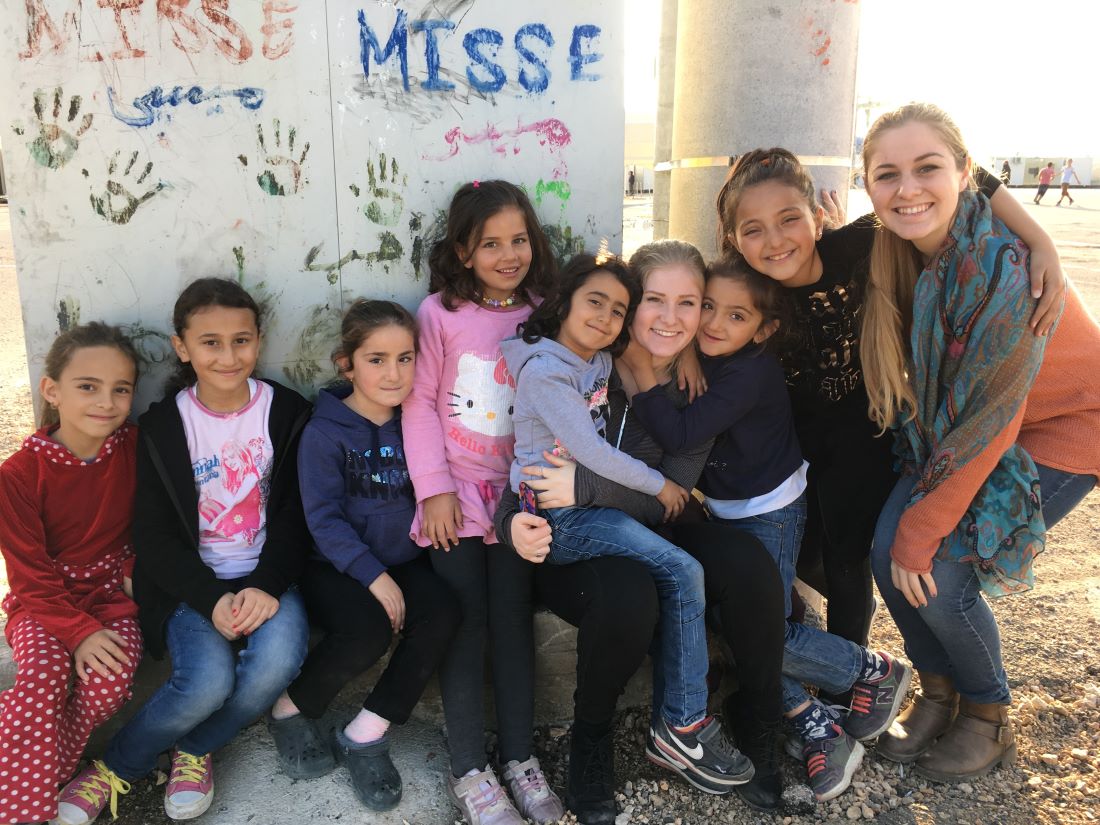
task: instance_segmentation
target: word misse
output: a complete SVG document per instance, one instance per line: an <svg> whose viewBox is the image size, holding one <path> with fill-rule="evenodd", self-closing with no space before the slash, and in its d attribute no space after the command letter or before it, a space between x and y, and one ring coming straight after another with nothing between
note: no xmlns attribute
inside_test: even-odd
<svg viewBox="0 0 1100 825"><path fill-rule="evenodd" d="M440 76L439 31L451 32L457 24L447 19L417 19L409 23L407 13L399 8L384 47L362 9L358 14L360 33L360 59L364 73L369 79L372 61L378 67L395 56L399 64L404 90L409 91L408 32L424 33L424 53L427 75L420 88L427 91L446 91L454 89L454 84ZM469 59L465 72L471 87L480 93L499 92L507 82L506 72L497 60L497 55L504 42L503 34L495 29L480 28L469 31L463 38L463 47ZM542 94L548 87L552 76L545 56L556 43L554 36L544 23L531 23L520 27L512 40L520 60L517 82L529 94ZM594 49L602 30L591 23L574 26L568 49L570 81L590 82L599 80L601 76L586 68L604 57Z"/></svg>

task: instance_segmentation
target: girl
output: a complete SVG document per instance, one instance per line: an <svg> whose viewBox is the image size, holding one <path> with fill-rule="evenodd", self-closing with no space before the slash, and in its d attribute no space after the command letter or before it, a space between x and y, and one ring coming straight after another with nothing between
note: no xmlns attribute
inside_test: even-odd
<svg viewBox="0 0 1100 825"><path fill-rule="evenodd" d="M752 781L736 786L737 793L754 808L772 810L779 806L782 789L776 734L780 712L783 604L779 575L771 558L756 539L719 522L680 521L662 526L666 510L656 498L629 489L572 462L546 454L555 467L526 467L528 485L538 490L539 504L546 508L580 506L615 508L657 531L692 555L703 566L708 619L713 619L736 660L738 689L723 708L741 749L756 767ZM624 557L599 557L566 565L528 564L524 559L537 559L550 544L551 532L542 516L519 512L517 496L507 491L497 512L498 534L516 548L515 562L532 572L538 601L577 627L577 687L569 759L567 805L584 825L610 825L616 819L614 766L610 744L616 701L650 645L656 621L657 595L652 579L641 563ZM699 325L705 266L697 248L679 241L667 240L644 245L631 257L630 272L640 283L642 298L630 327L632 340L647 350L665 389L679 406L688 402L674 380L680 355L693 341ZM710 447L664 454L631 412L617 363L608 380L608 443L655 468L688 490L696 485ZM654 666L653 727L658 726L664 686L660 666Z"/></svg>
<svg viewBox="0 0 1100 825"><path fill-rule="evenodd" d="M138 355L117 327L91 323L64 331L50 346L41 383L42 427L26 439L21 449L0 465L0 545L11 589L1 604L8 618L5 631L17 667L15 684L0 695L0 822L37 822L57 816L57 786L71 776L93 729L111 717L130 697L132 676L142 656L142 642L130 586L133 559L130 545L136 428L127 422L137 377Z"/></svg>
<svg viewBox="0 0 1100 825"><path fill-rule="evenodd" d="M783 149L753 150L738 158L718 195L719 245L723 252L740 252L753 269L779 282L793 299L798 336L779 355L786 371L799 441L809 466L806 536L800 556L802 575L829 598L828 631L866 646L873 605L868 558L875 522L886 495L896 481L889 439L876 438L877 430L869 421L860 357L860 333L874 221L870 216L822 236L822 211L816 204L812 179L792 154ZM982 176L993 207L1037 250L1032 265L1032 288L1037 292L1047 276L1048 282L1032 320L1036 335L1047 333L1056 315L1064 289L1057 254L1048 236L992 175ZM818 560L823 566L823 577L813 574Z"/></svg>
<svg viewBox="0 0 1100 825"><path fill-rule="evenodd" d="M765 346L784 325L788 299L779 284L752 270L740 257L717 262L709 268L698 336L709 391L684 408L678 408L659 387L649 358L627 357L639 391L632 400L639 419L664 449L674 452L714 442L699 484L711 515L757 537L770 552L780 572L787 601L782 709L801 737L810 785L819 801L831 800L847 788L864 752L859 740L873 739L887 729L898 712L910 679L910 669L886 654L873 651L790 619L790 600L805 514L806 464L799 449L781 366ZM852 708L843 722L821 701L811 698L802 686L805 681L836 693L853 692Z"/></svg>
<svg viewBox="0 0 1100 825"><path fill-rule="evenodd" d="M174 387L141 417L133 530L135 554L134 590L146 643L153 656L171 655L172 676L110 741L105 756L76 777L62 792L60 822L66 825L89 823L132 782L151 772L160 753L171 748L171 767L163 804L171 819L196 818L210 806L214 789L211 754L268 709L294 677L305 658L308 630L302 598L292 585L300 573L309 539L298 490L296 448L311 407L298 394L278 384L251 377L259 355L261 312L250 295L233 280L205 277L184 288L174 306L172 344L180 361ZM249 506L253 488L242 482L242 449L259 472L260 506ZM246 531L215 529L225 511L237 511L231 522L251 525ZM227 467L222 454L239 456ZM223 449L230 442L245 446Z"/></svg>
<svg viewBox="0 0 1100 825"><path fill-rule="evenodd" d="M501 354L499 341L512 335L552 286L555 269L549 245L525 193L505 181L477 181L461 186L451 201L445 238L432 249L430 295L419 305L419 363L403 415L408 467L418 503L410 534L420 547L432 546L431 563L460 599L463 619L439 672L451 761L449 794L470 825L493 823L520 825L521 815L541 821L556 821L563 813L533 754L533 694L511 689L515 681L533 682L533 644L530 618L509 612L515 581L498 567L492 516L506 481L513 453L512 405L514 383ZM492 656L501 760L519 813L509 801L485 758L483 695L486 624L492 633Z"/></svg>
<svg viewBox="0 0 1100 825"><path fill-rule="evenodd" d="M518 384L513 417L516 434L516 456L510 475L512 492L518 492L524 466L546 465L545 451L583 463L635 490L657 496L669 517L679 514L687 498L686 491L654 469L606 444L607 383L612 365L608 348L622 350L629 338L627 324L640 298L640 289L622 261L611 256L576 255L563 272L559 291L538 309L521 329L522 337L506 340L501 347ZM604 555L633 557L647 566L657 583L661 604L661 637L664 678L663 706L655 729L655 742L665 764L700 789L719 795L752 778L753 764L729 744L717 720L706 716L707 666L702 568L693 558L616 509L559 507L544 511L553 542L535 558L561 564Z"/></svg>
<svg viewBox="0 0 1100 825"><path fill-rule="evenodd" d="M399 804L403 784L389 757L388 726L406 722L443 655L460 620L459 604L444 582L432 571L425 554L409 539L408 528L415 507L405 462L399 406L411 390L415 363L416 324L408 311L393 302L358 299L346 312L333 361L345 383L320 391L315 412L303 434L298 463L307 521L319 555L309 561L300 586L310 614L325 630L326 636L310 653L300 675L278 699L271 715L292 734L294 724L309 737L317 735L310 730L345 684L372 666L388 651L393 634L401 634L402 639L359 714L335 736L358 798L371 810L385 811ZM312 754L303 753L288 773L297 777L315 776L329 765L324 761L315 768Z"/></svg>
<svg viewBox="0 0 1100 825"><path fill-rule="evenodd" d="M921 678L922 695L879 746L885 756L916 763L918 773L938 781L962 781L1014 761L1016 748L1007 713L1010 698L995 617L982 595L998 596L1032 587L1032 558L1044 548L1044 533L1079 502L1100 477L1100 384L1094 367L1100 354L1100 330L1071 289L1057 331L1049 340L1026 334L1033 302L1026 293L1028 248L992 213L988 199L968 190L971 161L956 125L938 107L913 103L882 117L869 130L863 152L866 186L882 224L875 237L864 336L868 343L865 369L871 416L880 427L895 427L905 471L884 507L876 530L872 563L876 580Z"/></svg>

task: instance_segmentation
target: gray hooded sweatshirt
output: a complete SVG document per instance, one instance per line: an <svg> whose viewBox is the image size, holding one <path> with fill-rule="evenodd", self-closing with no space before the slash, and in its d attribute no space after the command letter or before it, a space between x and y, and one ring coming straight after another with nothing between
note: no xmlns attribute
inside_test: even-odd
<svg viewBox="0 0 1100 825"><path fill-rule="evenodd" d="M607 384L612 365L611 355L601 350L588 362L554 340L544 338L533 345L515 336L502 342L501 347L509 370L516 382L513 418L515 437L515 456L510 473L510 485L515 493L525 477L520 468L534 465L549 466L542 454L545 450L572 459L600 475L643 493L657 496L666 481L660 472L614 448L605 438L607 422Z"/></svg>

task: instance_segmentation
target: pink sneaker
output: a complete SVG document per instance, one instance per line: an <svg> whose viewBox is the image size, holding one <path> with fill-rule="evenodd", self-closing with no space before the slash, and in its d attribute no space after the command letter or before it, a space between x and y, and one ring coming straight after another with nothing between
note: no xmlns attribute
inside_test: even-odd
<svg viewBox="0 0 1100 825"><path fill-rule="evenodd" d="M167 816L174 820L186 820L200 816L208 809L213 800L214 787L211 755L196 756L177 750L173 750L170 773L165 795L164 806Z"/></svg>
<svg viewBox="0 0 1100 825"><path fill-rule="evenodd" d="M105 807L109 806L113 817L117 817L117 807L118 795L128 793L131 785L110 771L102 761L96 760L82 771L62 789L58 802L59 811L58 816L50 821L50 825L87 825L95 820Z"/></svg>

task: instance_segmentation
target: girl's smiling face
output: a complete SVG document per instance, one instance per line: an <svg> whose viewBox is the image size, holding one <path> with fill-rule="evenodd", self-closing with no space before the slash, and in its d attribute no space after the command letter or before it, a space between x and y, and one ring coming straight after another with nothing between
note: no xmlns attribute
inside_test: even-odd
<svg viewBox="0 0 1100 825"><path fill-rule="evenodd" d="M260 349L260 335L255 314L251 309L215 305L203 307L190 314L182 336L172 336L172 344L181 362L190 363L197 377L196 392L204 405L217 412L232 412L244 406L249 400L247 380L255 369Z"/></svg>
<svg viewBox="0 0 1100 825"><path fill-rule="evenodd" d="M533 255L524 214L518 207L510 206L502 209L487 219L482 228L481 237L472 248L457 248L457 254L474 273L483 297L496 300L504 300L510 297L526 276L532 262Z"/></svg>
<svg viewBox="0 0 1100 825"><path fill-rule="evenodd" d="M715 357L733 354L750 343L762 343L778 329L778 321L765 323L762 315L755 306L750 291L743 283L724 277L713 277L707 282L702 307L702 318L698 335L699 346L704 355Z"/></svg>
<svg viewBox="0 0 1100 825"><path fill-rule="evenodd" d="M822 274L816 268L816 242L821 236L824 212L820 207L812 207L797 188L781 181L768 180L748 187L739 196L733 228L727 236L752 268L788 287L804 286L815 282Z"/></svg>
<svg viewBox="0 0 1100 825"><path fill-rule="evenodd" d="M595 270L571 296L568 314L563 320L556 341L585 360L589 360L599 351L614 343L622 329L629 308L630 296L626 287L612 274L604 270Z"/></svg>
<svg viewBox="0 0 1100 825"><path fill-rule="evenodd" d="M376 424L381 425L392 418L394 409L400 405L411 391L415 366L415 342L409 330L396 324L387 324L376 329L363 341L353 354L344 375L351 383L353 390L346 400L349 407Z"/></svg>
<svg viewBox="0 0 1100 825"><path fill-rule="evenodd" d="M912 120L899 126L883 130L876 138L867 157L866 186L877 216L885 227L903 239L911 241L926 259L935 254L946 239L958 206L959 194L968 186L970 166L969 157L961 168L939 133L928 124Z"/></svg>
<svg viewBox="0 0 1100 825"><path fill-rule="evenodd" d="M652 270L645 279L641 301L637 309L630 329L632 340L636 341L656 358L672 358L681 352L693 339L699 326L702 297L701 276L685 265L677 264Z"/></svg>
<svg viewBox="0 0 1100 825"><path fill-rule="evenodd" d="M114 346L93 346L76 349L56 381L44 375L40 383L40 391L43 398L57 409L60 424L52 437L80 458L88 459L95 457L106 438L126 420L131 408L136 379L136 369L132 359Z"/></svg>

